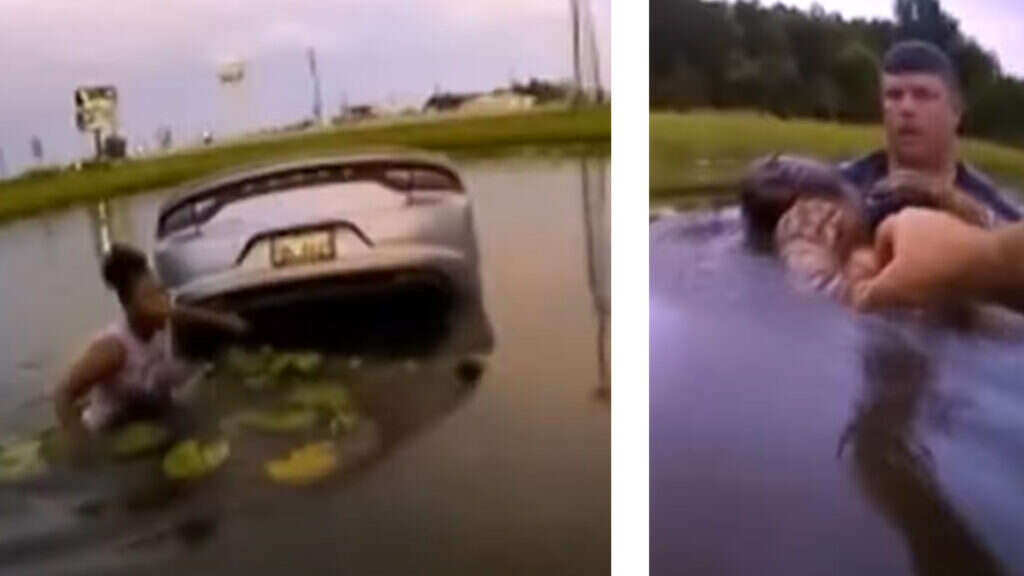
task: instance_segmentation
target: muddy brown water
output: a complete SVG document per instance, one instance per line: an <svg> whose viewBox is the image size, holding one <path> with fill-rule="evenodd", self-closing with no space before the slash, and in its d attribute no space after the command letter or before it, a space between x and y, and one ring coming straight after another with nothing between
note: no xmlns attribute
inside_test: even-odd
<svg viewBox="0 0 1024 576"><path fill-rule="evenodd" d="M160 489L139 499L156 464L151 461L60 470L26 484L0 485L0 574L282 574L439 574L608 573L610 564L610 425L608 365L610 197L607 159L516 158L459 165L472 199L481 258L485 310L494 344L474 349L472 337L459 348L415 358L327 355L327 372L353 389L367 424L339 441L342 467L328 482L301 490L273 485L259 473L262 456L300 444L303 438L268 439L257 451L235 451L224 468L188 489ZM106 234L149 248L162 192L109 202L100 227L97 209L80 208L15 222L0 229L0 438L25 438L53 423L51 390L74 354L118 313L117 301L103 286L98 273L98 246ZM483 360L480 376L463 374L458 367L465 354Z"/></svg>

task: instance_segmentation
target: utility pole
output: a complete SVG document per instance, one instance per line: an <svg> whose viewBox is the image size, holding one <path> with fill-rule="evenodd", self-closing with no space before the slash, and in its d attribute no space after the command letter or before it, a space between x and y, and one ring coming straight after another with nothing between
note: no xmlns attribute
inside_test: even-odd
<svg viewBox="0 0 1024 576"><path fill-rule="evenodd" d="M575 87L574 104L579 105L585 98L584 80L585 56L585 48L591 60L589 72L593 75L595 97L598 102L603 101L603 90L600 71L600 58L597 45L595 29L593 23L589 0L570 0L572 27L573 60L574 82Z"/></svg>
<svg viewBox="0 0 1024 576"><path fill-rule="evenodd" d="M322 106L322 101L320 83L315 51L311 46L307 52L309 66L313 87L313 118L319 123L323 123Z"/></svg>
<svg viewBox="0 0 1024 576"><path fill-rule="evenodd" d="M4 148L0 147L0 179L7 179L7 169L6 162L3 149Z"/></svg>
<svg viewBox="0 0 1024 576"><path fill-rule="evenodd" d="M582 78L580 40L580 12L578 0L570 0L572 28L573 72L574 70L574 89L573 102L574 106L578 106L582 98Z"/></svg>
<svg viewBox="0 0 1024 576"><path fill-rule="evenodd" d="M595 98L598 103L603 103L603 89L600 71L600 56L598 50L596 38L596 32L592 18L593 14L588 0L582 0L587 2L586 11L587 31L591 57L592 71L595 83Z"/></svg>
<svg viewBox="0 0 1024 576"><path fill-rule="evenodd" d="M36 161L37 165L41 164L43 160L44 156L44 152L42 143L41 139L37 136L33 136L30 141L30 146L32 155Z"/></svg>

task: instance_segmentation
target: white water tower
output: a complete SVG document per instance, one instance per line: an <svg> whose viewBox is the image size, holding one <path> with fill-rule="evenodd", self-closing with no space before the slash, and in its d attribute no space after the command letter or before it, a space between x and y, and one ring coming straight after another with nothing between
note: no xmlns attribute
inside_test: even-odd
<svg viewBox="0 0 1024 576"><path fill-rule="evenodd" d="M233 60L222 63L217 69L218 89L217 117L215 127L217 139L253 132L256 128L252 100L251 80L247 62L240 60Z"/></svg>

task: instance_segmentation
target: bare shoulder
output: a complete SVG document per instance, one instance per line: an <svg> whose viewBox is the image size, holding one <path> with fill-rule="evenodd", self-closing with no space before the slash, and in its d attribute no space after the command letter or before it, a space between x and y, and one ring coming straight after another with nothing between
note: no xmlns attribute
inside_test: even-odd
<svg viewBox="0 0 1024 576"><path fill-rule="evenodd" d="M114 371L121 366L124 361L125 351L123 346L117 338L111 335L105 335L99 337L92 342L78 363L78 367L87 366L88 372L103 372Z"/></svg>

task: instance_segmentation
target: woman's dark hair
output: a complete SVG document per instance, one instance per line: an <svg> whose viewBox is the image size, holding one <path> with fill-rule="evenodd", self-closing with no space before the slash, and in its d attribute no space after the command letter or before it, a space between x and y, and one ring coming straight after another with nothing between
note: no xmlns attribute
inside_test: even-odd
<svg viewBox="0 0 1024 576"><path fill-rule="evenodd" d="M149 269L145 255L134 247L114 244L110 249L104 260L102 268L102 275L107 286L116 292L123 306L131 299L131 292L136 280L147 273Z"/></svg>

